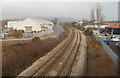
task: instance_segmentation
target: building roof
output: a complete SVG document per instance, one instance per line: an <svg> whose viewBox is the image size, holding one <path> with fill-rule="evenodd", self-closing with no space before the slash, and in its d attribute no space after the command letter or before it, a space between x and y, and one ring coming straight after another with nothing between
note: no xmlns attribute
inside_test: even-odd
<svg viewBox="0 0 120 78"><path fill-rule="evenodd" d="M38 19L32 18L26 18L26 19L22 21L19 21L13 26L17 27L15 26L20 26L25 24L29 26L31 24L42 24L46 25L51 24L53 26L55 25L50 21Z"/></svg>
<svg viewBox="0 0 120 78"><path fill-rule="evenodd" d="M106 26L106 28L120 28L120 26Z"/></svg>
<svg viewBox="0 0 120 78"><path fill-rule="evenodd" d="M24 20L30 20L40 24L54 24L50 21L39 19L32 18L28 18Z"/></svg>

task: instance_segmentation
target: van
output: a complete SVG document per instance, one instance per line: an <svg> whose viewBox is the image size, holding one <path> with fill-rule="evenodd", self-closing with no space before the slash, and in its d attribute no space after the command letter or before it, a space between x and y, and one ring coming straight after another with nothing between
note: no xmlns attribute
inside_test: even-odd
<svg viewBox="0 0 120 78"><path fill-rule="evenodd" d="M112 36L111 37L111 41L115 42L116 41L120 41L120 35L114 35Z"/></svg>

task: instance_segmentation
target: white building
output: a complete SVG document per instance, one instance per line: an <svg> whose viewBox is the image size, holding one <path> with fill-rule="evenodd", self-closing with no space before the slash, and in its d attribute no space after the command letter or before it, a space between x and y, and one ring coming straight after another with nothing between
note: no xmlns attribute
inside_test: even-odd
<svg viewBox="0 0 120 78"><path fill-rule="evenodd" d="M45 30L43 31L51 30L53 28L54 24L52 22L44 20L31 18L28 18L22 21L18 21L18 22L14 24L13 29L16 30L22 30L26 32L30 32L34 31L38 32L41 31Z"/></svg>
<svg viewBox="0 0 120 78"><path fill-rule="evenodd" d="M7 28L13 28L14 26L18 21L8 21L7 24Z"/></svg>

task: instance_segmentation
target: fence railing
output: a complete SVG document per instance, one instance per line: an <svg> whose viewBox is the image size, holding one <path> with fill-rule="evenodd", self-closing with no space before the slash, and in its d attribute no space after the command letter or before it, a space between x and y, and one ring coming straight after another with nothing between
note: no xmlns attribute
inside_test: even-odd
<svg viewBox="0 0 120 78"><path fill-rule="evenodd" d="M108 56L110 57L113 63L116 67L118 70L118 55L116 55L114 51L103 41L105 39L101 37L99 38L97 34L93 34L94 37L99 41L100 41L100 42Z"/></svg>

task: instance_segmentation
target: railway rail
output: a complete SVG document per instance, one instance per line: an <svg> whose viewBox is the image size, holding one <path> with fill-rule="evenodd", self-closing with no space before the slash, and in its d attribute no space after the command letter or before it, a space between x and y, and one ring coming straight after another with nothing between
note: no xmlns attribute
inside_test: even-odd
<svg viewBox="0 0 120 78"><path fill-rule="evenodd" d="M24 76L31 77L31 78L35 76L84 76L85 67L86 59L86 53L87 45L85 36L84 36L80 30L74 28L70 28L69 36L63 41L47 54L34 62L32 65L18 75L17 77L22 76Z"/></svg>

